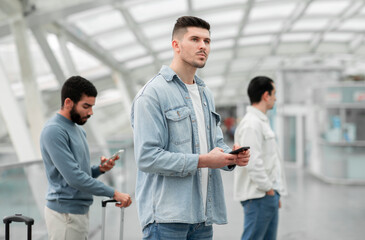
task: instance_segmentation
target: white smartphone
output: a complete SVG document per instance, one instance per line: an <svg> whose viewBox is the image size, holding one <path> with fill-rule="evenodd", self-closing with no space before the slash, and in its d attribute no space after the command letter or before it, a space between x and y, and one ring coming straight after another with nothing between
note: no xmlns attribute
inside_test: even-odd
<svg viewBox="0 0 365 240"><path fill-rule="evenodd" d="M118 156L120 156L120 154L124 152L124 149L121 149L119 150L113 154L109 159L108 157L108 160L113 159L114 159Z"/></svg>

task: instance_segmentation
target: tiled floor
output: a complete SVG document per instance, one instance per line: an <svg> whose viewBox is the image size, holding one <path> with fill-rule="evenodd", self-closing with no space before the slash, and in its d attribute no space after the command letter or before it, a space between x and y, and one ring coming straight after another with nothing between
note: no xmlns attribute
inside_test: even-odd
<svg viewBox="0 0 365 240"><path fill-rule="evenodd" d="M282 198L282 203L283 207L280 211L280 219L278 237L279 240L358 240L365 239L365 186L347 186L327 184L307 173L305 171L291 168L286 168L286 172L289 194L287 197ZM224 184L229 224L221 226L214 225L214 240L224 240L239 239L242 232L243 220L243 210L239 203L232 200L232 190L233 174L229 172L222 172ZM124 239L128 240L141 239L141 231L136 213L135 204L125 211L125 235Z"/></svg>

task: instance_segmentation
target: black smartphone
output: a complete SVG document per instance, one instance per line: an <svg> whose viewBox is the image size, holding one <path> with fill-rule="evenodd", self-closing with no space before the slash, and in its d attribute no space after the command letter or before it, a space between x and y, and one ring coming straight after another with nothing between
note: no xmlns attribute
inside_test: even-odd
<svg viewBox="0 0 365 240"><path fill-rule="evenodd" d="M232 151L228 154L237 154L243 151L245 151L251 148L248 146L244 146L246 147L242 147L238 149Z"/></svg>

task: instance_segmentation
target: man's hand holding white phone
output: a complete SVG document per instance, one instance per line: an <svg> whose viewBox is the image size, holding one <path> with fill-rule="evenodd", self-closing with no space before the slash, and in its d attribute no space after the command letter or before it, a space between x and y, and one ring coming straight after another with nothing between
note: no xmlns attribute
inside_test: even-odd
<svg viewBox="0 0 365 240"><path fill-rule="evenodd" d="M101 172L105 172L110 170L114 167L115 163L115 161L119 159L120 158L120 154L124 152L124 151L125 150L121 149L116 152L109 158L107 158L103 156L99 159L101 159L101 165L100 163L99 168Z"/></svg>

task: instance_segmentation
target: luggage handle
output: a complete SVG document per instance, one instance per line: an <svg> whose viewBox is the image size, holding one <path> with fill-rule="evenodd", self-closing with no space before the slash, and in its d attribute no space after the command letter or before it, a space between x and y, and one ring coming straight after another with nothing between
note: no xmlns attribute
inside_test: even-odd
<svg viewBox="0 0 365 240"><path fill-rule="evenodd" d="M25 222L26 225L33 225L34 223L34 219L32 218L27 217L22 215L23 214L16 214L12 216L4 217L3 221L5 224L9 224L14 221L15 222Z"/></svg>
<svg viewBox="0 0 365 240"><path fill-rule="evenodd" d="M118 201L114 199L105 199L107 200L102 200L102 207L107 207L105 206L109 203L115 203Z"/></svg>
<svg viewBox="0 0 365 240"><path fill-rule="evenodd" d="M5 238L8 239L9 239L10 231L9 227L11 222L25 222L25 223L27 226L27 235L28 239L31 239L31 228L34 223L34 219L29 217L24 216L21 214L14 214L16 215L5 217L3 218L3 222L4 222L6 226L5 233Z"/></svg>
<svg viewBox="0 0 365 240"><path fill-rule="evenodd" d="M102 210L103 208L102 215L102 224L101 239L104 240L105 236L105 226L106 212L105 214L106 209L105 208L108 203L117 203L118 201L114 199L104 199L106 200L102 200ZM123 240L124 228L124 209L122 206L121 211L120 228L120 240Z"/></svg>

